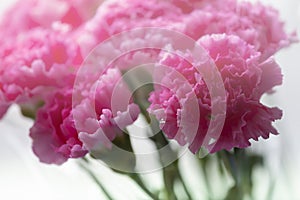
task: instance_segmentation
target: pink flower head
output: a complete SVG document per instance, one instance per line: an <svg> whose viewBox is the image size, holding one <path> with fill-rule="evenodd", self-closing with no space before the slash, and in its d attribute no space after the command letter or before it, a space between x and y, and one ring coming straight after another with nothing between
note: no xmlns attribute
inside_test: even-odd
<svg viewBox="0 0 300 200"><path fill-rule="evenodd" d="M49 99L43 107L37 112L37 116L35 122L33 126L30 130L30 135L33 141L33 150L35 154L39 157L40 161L49 164L61 164L69 158L76 158L83 157L88 151L82 147L82 143L79 139L72 114L72 90L66 89L56 93L53 97Z"/></svg>
<svg viewBox="0 0 300 200"><path fill-rule="evenodd" d="M132 124L137 118L139 114L139 108L136 104L132 103L131 94L125 82L123 82L119 70L115 68L110 68L105 73L100 76L98 81L94 82L89 82L90 78L88 75L86 78L86 85L92 84L92 87L87 92L77 91L82 94L74 94L76 101L72 102L75 104L72 112L74 116L76 127L79 133L79 137L86 149L91 150L106 148L111 148L112 143L110 142L118 135L122 135L124 130L123 129Z"/></svg>
<svg viewBox="0 0 300 200"><path fill-rule="evenodd" d="M209 151L214 152L235 147L244 148L250 145L249 139L258 140L259 137L268 138L270 133L278 134L271 122L281 118L282 112L277 108L269 108L260 102L261 96L282 82L281 70L271 57L279 49L291 43L294 37L285 33L282 23L279 19L277 11L269 7L235 0L150 0L146 1L134 0L114 0L106 1L100 6L103 0L23 0L16 3L4 16L0 26L0 36L6 39L0 47L0 119L12 103L35 105L41 101L46 104L37 111L35 123L30 132L33 142L33 152L45 163L61 164L69 158L80 158L90 151L112 147L112 142L117 136L123 134L125 128L136 120L140 112L139 108L131 98L131 93L122 78L121 70L126 72L130 67L159 60L160 65L168 66L168 70L157 67L154 79L161 82L151 94L149 100L151 104L149 111L161 121L161 128L169 138L177 140L180 145L188 144L191 151L195 153L203 146L207 147L206 136L214 133L212 142L208 144ZM172 49L172 39L147 31L146 27L165 28L183 33L195 40L205 49L205 53L197 55L190 51L182 51L175 55L160 51L166 47ZM83 57L87 56L99 43L103 44L98 56L104 59L103 63L96 58L96 62L87 63L91 68L82 70ZM222 79L222 84L212 81L215 74L211 71L209 59L213 61ZM109 40L117 33L143 27L140 32L130 32L119 40ZM212 94L211 87L220 88L224 85L225 93L224 98ZM214 112L214 105L221 107L226 104L225 109ZM119 57L111 63L102 65L105 61ZM155 49L146 48L154 44L160 47ZM210 130L211 122L216 122L214 127ZM98 66L107 67L102 72ZM195 62L187 62L185 56ZM218 132L217 126L222 126L222 130ZM199 66L203 72L197 71Z"/></svg>
<svg viewBox="0 0 300 200"><path fill-rule="evenodd" d="M33 33L25 33L27 32L31 32L35 29L43 29L47 30L52 31L53 27L61 26L63 24L65 28L69 30L69 32L76 32L77 34L81 34L81 25L91 18L95 13L97 7L101 4L103 0L54 0L50 1L36 0L22 0L18 1L9 9L3 14L0 23L0 34L1 38L6 38L3 40L0 48L7 51L6 47L9 46L13 47L15 44L15 40L19 40L20 37L24 38L24 35L20 36L18 34L27 34L29 35ZM75 38L73 38L74 43Z"/></svg>
<svg viewBox="0 0 300 200"><path fill-rule="evenodd" d="M15 40L8 43L0 49L0 60L1 64L0 69L0 99L1 97L0 107L6 107L12 103L26 103L30 101L42 100L56 88L64 87L67 85L72 85L76 71L82 62L80 50L77 44L72 41L72 35L66 30L64 25L59 25L53 30L37 29L19 34ZM0 118L4 113L5 112L0 112Z"/></svg>
<svg viewBox="0 0 300 200"><path fill-rule="evenodd" d="M247 2L237 2L237 0L227 0L223 1L213 0L162 0L164 1L152 0L144 2L136 0L113 0L104 2L99 8L94 18L87 23L85 27L86 33L85 38L89 37L89 41L92 47L113 35L127 30L144 27L158 27L178 31L186 34L196 40L207 34L217 34L224 33L238 36L254 46L256 50L262 53L261 59L264 60L271 56L279 49L289 44L295 40L295 35L287 35L284 30L284 25L279 19L278 13L275 9L263 5L259 3L254 4Z"/></svg>
<svg viewBox="0 0 300 200"><path fill-rule="evenodd" d="M265 60L271 56L281 48L287 46L292 42L296 40L295 34L290 35L285 33L284 24L279 17L278 11L270 7L265 6L260 3L256 3L254 4L246 1L238 2L236 0L214 1L203 1L197 3L190 0L190 4L192 8L183 21L187 26L184 32L196 40L205 35L208 34L224 33L238 36L255 47L255 49L262 52L261 59Z"/></svg>
<svg viewBox="0 0 300 200"><path fill-rule="evenodd" d="M53 96L49 95L45 98L46 104L38 110L36 120L34 125L31 129L30 134L33 140L33 149L35 153L40 159L40 161L46 163L61 164L69 158L76 158L84 156L89 151L101 148L111 148L111 141L118 135L123 134L123 129L127 126L131 124L137 119L139 112L138 106L132 103L130 93L125 83L121 80L121 75L118 69L108 69L105 73L101 75L97 81L93 82L94 78L87 73L82 74L86 77L79 82L83 89L72 94L71 84L65 89L56 88ZM91 88L88 87L92 84Z"/></svg>
<svg viewBox="0 0 300 200"><path fill-rule="evenodd" d="M167 28L173 30L183 30L185 25L182 22L181 16L182 14L179 8L167 1L155 0L146 1L132 0L113 0L109 1L106 1L101 5L97 11L96 15L85 25L86 34L82 36L85 38L89 37L89 40L92 46L92 48L96 45L113 35L121 32L126 31L137 28L148 27L154 27Z"/></svg>
<svg viewBox="0 0 300 200"><path fill-rule="evenodd" d="M30 30L37 27L50 28L54 22L58 22L62 23L67 24L73 28L76 28L93 16L97 7L103 0L53 0L49 1L39 0L19 0L4 14L2 22L0 24L0 30L6 32L7 37L9 35L16 35L21 32Z"/></svg>
<svg viewBox="0 0 300 200"><path fill-rule="evenodd" d="M260 52L237 36L221 34L203 36L198 42L207 50L209 55L213 60L222 78L226 94L226 110L223 114L226 116L223 128L218 136L208 148L211 153L224 149L229 150L234 147L243 148L250 146L250 139L258 140L259 137L268 138L270 133L279 134L272 126L273 121L281 118L282 112L277 108L269 108L261 103L260 99L263 94L282 82L282 75L279 67L272 58L262 62ZM161 126L162 129L169 138L174 138L182 145L188 143L191 151L195 153L200 149L207 134L210 122L220 119L220 115L212 115L211 104L213 100L222 103L223 99L219 98L212 99L203 75L196 68L197 63L189 63L178 51L178 55L163 55L160 64L169 67L171 70L164 71L157 69L161 77L161 86L156 86L154 91L149 98L151 105L149 109L150 113L155 114L158 120L163 119ZM191 119L187 119L197 114L195 108L189 108L188 103L192 97L192 93L196 96L199 108L200 115L197 125L195 121L193 126L197 128L194 138L191 138L191 128L181 126ZM204 71L211 71L204 59L199 67ZM174 73L180 73L185 80L185 82L175 76ZM193 58L192 52L187 52L182 55ZM183 114L190 117L183 119ZM215 87L220 87L220 86L209 83ZM192 89L187 89L189 85Z"/></svg>

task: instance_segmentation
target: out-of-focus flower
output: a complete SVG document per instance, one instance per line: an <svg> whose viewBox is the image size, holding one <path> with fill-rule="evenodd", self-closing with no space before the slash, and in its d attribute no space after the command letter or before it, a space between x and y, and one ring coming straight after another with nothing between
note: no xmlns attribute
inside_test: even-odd
<svg viewBox="0 0 300 200"><path fill-rule="evenodd" d="M6 107L13 103L26 103L30 101L34 103L41 100L46 99L47 95L51 94L55 88L65 87L67 85L72 85L73 83L76 71L82 62L83 60L78 45L72 41L72 35L66 30L64 25L58 24L56 28L52 30L36 29L19 34L17 38L13 41L11 41L1 48L0 53L0 59L1 63L0 68L0 92L1 100L0 105L1 109L0 117L3 116Z"/></svg>
<svg viewBox="0 0 300 200"><path fill-rule="evenodd" d="M200 1L188 0L164 0L162 1L154 0L143 2L136 0L113 0L105 2L99 8L95 16L85 26L86 35L81 36L91 45L90 49L111 36L120 32L137 28L146 27L152 27L165 28L183 33L197 40L201 37L207 34L219 34L224 33L232 35L237 35L253 46L262 53L261 59L265 60L272 55L279 49L288 45L295 40L294 34L286 34L283 23L279 19L278 13L275 9L263 5L259 3L254 4L247 2L238 2L235 0L227 0L223 1L213 0L204 0Z"/></svg>
<svg viewBox="0 0 300 200"><path fill-rule="evenodd" d="M92 32L100 41L110 36L133 28L146 27L169 27L167 28L181 26L175 29L179 29L185 25L180 24L175 22L181 22L180 17L182 14L179 8L175 6L167 1L151 0L152 1L143 2L136 0L129 1L127 0L113 0L104 2L98 9L96 14L86 26L87 30Z"/></svg>
<svg viewBox="0 0 300 200"><path fill-rule="evenodd" d="M202 36L208 34L223 33L237 35L248 43L253 45L256 50L262 52L261 59L265 60L274 54L281 48L287 46L296 40L295 34L287 34L284 28L284 23L280 19L278 11L271 7L265 6L258 2L254 4L246 1L237 2L236 0L230 0L220 1L216 0L214 1L201 1L201 3L197 3L193 1L189 1L192 8L186 16L184 20L184 24L187 24L185 32L188 35L197 40Z"/></svg>
<svg viewBox="0 0 300 200"><path fill-rule="evenodd" d="M4 14L1 21L0 26L1 31L5 32L7 36L13 36L18 34L21 32L27 31L37 27L50 28L54 22L58 22L66 24L73 28L76 28L85 22L94 15L96 8L101 4L103 0L54 0L50 1L36 0L21 0L23 1L18 1L8 10Z"/></svg>
<svg viewBox="0 0 300 200"><path fill-rule="evenodd" d="M116 34L126 31L138 28L147 27L167 28L168 29L183 32L185 26L181 18L182 14L179 8L167 1L160 1L156 0L144 1L143 2L136 0L129 1L127 0L112 0L110 1L105 1L98 9L94 17L84 25L82 32L78 37L79 42L84 49L85 55L89 53L95 46ZM113 45L119 45L114 49L123 48L134 43L139 49L139 45L145 47L145 43L157 42L158 38L152 40L155 36L146 33L143 38L141 35L135 37L129 38L122 43ZM140 49L139 53L143 51Z"/></svg>
<svg viewBox="0 0 300 200"><path fill-rule="evenodd" d="M57 88L72 84L77 69L83 61L79 47L75 41L76 34L80 34L80 26L94 15L97 7L102 3L102 0L56 0L52 1L32 0L25 0L23 1L18 1L8 10L3 14L0 24L0 37L5 38L0 47L0 118L4 115L9 106L13 103L28 103L35 104L41 100Z"/></svg>
<svg viewBox="0 0 300 200"><path fill-rule="evenodd" d="M224 149L230 150L234 147L244 148L250 145L249 139L258 140L259 137L268 138L270 133L279 134L272 126L273 121L281 118L282 112L277 108L269 108L260 102L261 95L269 91L275 86L281 84L282 78L280 69L276 62L271 58L263 62L261 60L261 53L256 50L253 46L248 44L240 38L236 36L221 34L217 35L208 35L200 38L199 42L207 51L209 55L214 61L223 80L226 93L226 116L225 123L221 132L209 148L210 152L214 152ZM161 71L157 69L159 73L163 78L161 80L161 86L157 85L149 100L151 104L149 111L157 116L158 120L163 119L161 127L169 138L174 138L181 144L189 143L190 150L195 153L200 149L206 136L210 122L213 120L218 120L218 116L213 116L211 109L211 101L222 101L222 98L211 99L210 93L207 87L204 75L197 70L198 66L203 71L210 71L209 65L206 65L203 59L203 63L196 67L197 63L189 63L178 51L178 55L166 54L162 56L161 65L168 66L170 70ZM182 113L186 113L185 102L189 102L190 93L194 93L198 100L200 115L199 121L195 122L194 126L198 127L195 136L191 141L191 134L190 129L180 126L190 119L183 118ZM189 109L189 116L196 116L197 109ZM185 78L185 82L175 77L174 73L179 73ZM184 53L191 58L195 56L201 58L206 56L200 55L193 55L191 52ZM191 85L192 90L186 89L187 85ZM213 87L220 87L216 85Z"/></svg>

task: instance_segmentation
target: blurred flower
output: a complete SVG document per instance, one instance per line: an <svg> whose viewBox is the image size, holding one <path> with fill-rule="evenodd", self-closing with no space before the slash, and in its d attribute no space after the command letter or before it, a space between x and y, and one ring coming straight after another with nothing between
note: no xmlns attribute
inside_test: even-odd
<svg viewBox="0 0 300 200"><path fill-rule="evenodd" d="M78 45L72 41L72 36L69 32L64 30L64 25L58 24L56 29L51 30L39 29L35 29L20 34L6 45L1 47L0 54L1 65L0 68L0 95L2 98L0 105L3 109L13 103L33 103L46 99L48 95L52 93L54 89L64 87L67 85L72 85L73 83L76 71L83 61ZM5 112L1 112L0 116L1 118Z"/></svg>
<svg viewBox="0 0 300 200"><path fill-rule="evenodd" d="M51 28L53 23L58 22L66 24L73 28L76 28L82 24L94 15L96 8L101 4L103 0L54 0L50 1L34 0L21 0L23 1L18 1L9 9L4 13L2 20L0 24L0 30L6 33L5 36L14 36L22 32L30 30L37 27L47 28Z"/></svg>
<svg viewBox="0 0 300 200"><path fill-rule="evenodd" d="M296 40L295 34L287 34L284 29L284 24L280 21L278 13L275 9L263 5L259 3L254 4L249 2L238 2L235 0L227 0L223 1L213 0L203 0L199 1L191 0L155 0L144 2L136 0L114 0L105 2L99 8L95 16L85 25L84 29L86 32L82 37L89 41L90 49L94 47L101 42L113 35L127 30L144 27L158 27L181 32L197 40L204 35L209 34L223 33L237 35L253 46L262 53L261 59L265 60L281 48L286 46Z"/></svg>
<svg viewBox="0 0 300 200"><path fill-rule="evenodd" d="M291 34L287 34L284 28L284 23L280 19L278 11L271 7L265 6L258 2L256 3L252 3L245 1L238 2L235 0L229 0L221 1L215 0L213 1L203 1L199 4L191 3L193 8L184 19L184 23L187 24L185 32L188 35L197 40L203 35L217 33L223 33L237 35L248 43L254 46L256 50L260 51L262 53L261 60L266 60L281 48L287 46L291 43L297 40L295 33Z"/></svg>
<svg viewBox="0 0 300 200"><path fill-rule="evenodd" d="M175 22L181 22L180 17L182 15L180 9L175 6L167 1L161 1L155 0L143 2L136 0L113 0L111 1L107 1L102 4L97 11L96 15L86 24L86 28L94 34L97 39L102 40L114 34L120 33L120 32L134 28L143 27L163 27L167 26L169 28L183 25Z"/></svg>
<svg viewBox="0 0 300 200"><path fill-rule="evenodd" d="M13 103L24 104L37 104L56 89L66 85L71 85L75 76L76 71L83 61L79 46L75 43L76 34L80 34L80 26L93 16L97 7L102 3L102 0L56 0L52 1L30 0L18 1L10 8L6 11L1 20L0 25L0 37L5 38L0 47L0 118L4 115L9 106Z"/></svg>

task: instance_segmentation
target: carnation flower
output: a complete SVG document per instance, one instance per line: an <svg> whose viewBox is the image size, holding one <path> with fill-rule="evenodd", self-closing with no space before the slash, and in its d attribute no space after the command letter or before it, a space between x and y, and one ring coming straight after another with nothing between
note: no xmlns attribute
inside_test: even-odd
<svg viewBox="0 0 300 200"><path fill-rule="evenodd" d="M256 49L262 53L261 59L265 60L281 48L295 41L295 34L289 35L284 32L284 25L279 19L278 12L274 9L258 3L254 4L247 2L238 2L235 0L229 0L221 1L215 0L211 1L205 0L200 1L190 0L164 0L162 1L154 0L143 2L136 0L116 0L104 2L98 10L96 15L85 25L86 34L82 37L89 41L90 49L111 36L120 32L137 28L146 27L156 27L165 28L183 33L197 40L201 37L207 34L217 34L224 33L239 36L247 42L253 45Z"/></svg>
<svg viewBox="0 0 300 200"><path fill-rule="evenodd" d="M81 89L75 89L73 103L74 108L72 112L74 116L76 127L79 133L79 137L86 149L91 150L107 148L111 148L112 143L110 142L117 136L123 134L124 129L127 126L132 124L137 118L139 114L139 109L137 105L132 102L131 94L125 82L123 82L121 75L118 69L114 68L109 68L102 74L96 82L90 82L90 76L86 76L85 82L81 79L80 84L93 85L88 87L90 89L85 92ZM84 76L87 74L81 74Z"/></svg>
<svg viewBox="0 0 300 200"><path fill-rule="evenodd" d="M246 1L238 2L235 0L229 0L221 1L215 0L217 1L203 1L196 3L192 1L189 1L192 6L190 11L186 16L183 23L187 24L186 28L184 32L188 35L197 40L204 35L209 34L224 33L238 36L255 47L255 49L262 52L261 59L265 60L276 52L281 48L287 46L296 40L295 34L287 35L284 29L284 24L279 17L278 11L271 7L264 6L260 3L256 3L254 4Z"/></svg>
<svg viewBox="0 0 300 200"><path fill-rule="evenodd" d="M270 108L262 104L260 101L261 96L266 92L270 91L274 86L281 84L282 78L280 69L276 62L271 58L263 62L261 60L262 54L253 47L237 36L221 34L209 35L200 38L199 42L207 51L209 55L213 60L222 78L226 92L226 103L225 122L220 134L216 133L212 133L216 138L209 144L208 148L211 153L224 149L230 150L234 147L243 148L250 146L250 139L258 140L259 137L268 138L270 133L275 134L279 134L272 125L273 121L281 118L282 112L277 108ZM221 112L216 115L212 115L212 100L219 102L215 105L222 103L223 99L219 98L212 99L205 80L206 77L197 70L198 67L203 71L211 71L210 67L206 63L204 58L203 63L196 67L197 63L189 63L184 57L206 57L203 55L195 55L190 52L183 54L178 51L178 55L164 54L159 65L169 66L170 70L163 70L157 69L161 77L161 86L156 85L154 90L149 99L151 103L149 110L150 113L155 114L158 120L162 119L161 128L169 138L174 138L182 145L189 143L190 150L195 153L200 149L208 132L209 124L213 121L218 121L222 114ZM187 116L191 117L197 115L197 108L190 108L185 104L192 98L191 93L194 93L198 101L200 116L198 122L194 122L194 127L198 127L194 136L192 136L191 127L183 127L188 119L184 118L183 113ZM179 73L185 78L185 82L175 76L174 73ZM186 89L189 84L192 89ZM212 83L215 88L219 86Z"/></svg>
<svg viewBox="0 0 300 200"><path fill-rule="evenodd" d="M50 28L54 22L58 22L62 23L67 24L73 28L76 28L93 16L95 12L95 8L97 8L103 0L54 0L50 1L36 0L23 0L21 1L17 1L3 16L2 22L0 24L0 29L6 33L6 36L16 35L22 32L30 30L37 27Z"/></svg>
<svg viewBox="0 0 300 200"><path fill-rule="evenodd" d="M93 19L89 22L86 25L87 30L91 32L101 41L114 34L134 28L143 27L169 27L184 26L175 22L181 22L180 17L182 15L180 9L166 1L153 0L149 1L143 2L136 0L114 0L110 1L107 1L102 4L97 11L97 12ZM180 30L180 27L176 28Z"/></svg>
<svg viewBox="0 0 300 200"><path fill-rule="evenodd" d="M61 164L69 158L83 157L88 151L103 147L110 148L112 140L123 133L125 128L136 120L140 109L131 99L131 93L121 78L121 70L126 72L130 67L159 60L159 64L169 66L172 70L157 69L162 85L156 87L149 99L151 103L149 111L159 119L163 119L161 128L169 138L174 138L182 145L188 143L192 152L197 152L202 145L207 146L205 137L211 134L209 123L219 121L225 116L225 122L214 125L223 127L221 133L208 145L210 152L237 147L243 148L250 145L249 139L268 138L270 133L278 134L272 125L273 121L281 118L281 110L267 107L259 102L262 95L281 83L282 75L276 62L270 57L279 49L291 43L294 38L284 32L283 24L278 18L278 13L272 8L246 2L239 3L235 0L217 1L197 0L154 0L143 2L136 0L118 0L106 1L96 11L95 9L103 0L56 0L50 3L38 0L26 0L18 3L8 11L0 24L1 36L7 38L0 48L0 119L12 103L33 106L37 110L42 101L46 104L37 112L35 125L31 130L31 135L34 140L33 149L43 162ZM77 72L84 59L96 45L123 31L148 27L166 28L186 34L203 46L216 65L221 75L226 92L226 99L212 97L204 76L212 74L205 59L202 64L188 62L179 55L187 56L193 60L197 55L190 51L178 52L178 57L160 50L172 45L172 39L149 29L129 33L120 40L107 40L99 55L103 60L116 59L106 67L103 74L93 71L103 64L95 58L98 63L88 63L92 69ZM197 109L193 110L192 102L195 96L201 116L196 124L196 133L191 135L193 119L197 114ZM219 106L226 103L225 112L213 113L213 103ZM202 67L207 74L200 74L195 66ZM183 121L188 114L194 115L187 121ZM215 87L222 87L217 83L211 83ZM175 75L179 72L185 80ZM75 81L75 93L71 93ZM154 45L162 48L151 49ZM113 103L117 97L119 103ZM43 144L49 139L49 144ZM80 80L78 85L75 78ZM62 116L56 119L55 115Z"/></svg>
<svg viewBox="0 0 300 200"><path fill-rule="evenodd" d="M65 89L57 92L53 97L48 99L48 100L44 106L38 110L35 122L33 126L30 130L30 135L33 141L33 145L32 143L34 153L39 157L40 161L49 164L61 164L65 162L68 158L76 158L83 157L88 151L84 149L81 142L78 137L78 133L75 126L74 121L72 114L72 89Z"/></svg>
<svg viewBox="0 0 300 200"><path fill-rule="evenodd" d="M0 107L3 107L3 109L13 103L26 103L30 101L33 103L45 99L48 95L52 93L54 89L64 87L67 85L72 85L74 80L75 74L82 61L80 50L77 44L72 41L72 34L65 30L64 25L58 25L55 29L51 30L39 29L34 29L30 31L19 34L15 40L8 43L0 49L0 59L1 63L0 70L0 94L1 98ZM0 117L5 113L1 111Z"/></svg>
<svg viewBox="0 0 300 200"><path fill-rule="evenodd" d="M122 0L123 1L107 1L99 8L96 15L84 27L85 34L80 37L79 42L86 49L84 55L94 47L108 38L120 32L143 27L161 27L177 31L186 34L196 40L203 38L208 34L225 34L231 37L237 36L242 43L245 49L251 49L250 57L243 55L238 58L234 58L233 64L239 65L236 60L249 60L250 58L257 63L252 66L257 66L254 71L259 74L258 69L266 65L277 66L269 57L274 54L277 50L289 44L294 39L293 35L289 35L284 32L283 24L279 19L277 11L269 7L264 6L260 4L253 4L245 2L237 3L237 0L215 1L172 0L160 1L155 0L146 2ZM169 101L169 106L164 105L168 116L163 130L170 129L166 134L171 138L175 137L177 130L175 126L169 124L176 123L178 113L177 108L180 104L180 98L171 97L166 90L163 90L161 99L155 104L157 96L152 99L153 106L150 110L157 114L154 110L161 108L161 103ZM141 44L144 48L149 41L147 37L124 38L125 45L121 42L116 44L112 43L108 51L113 54L117 51L123 52L124 46L128 45ZM236 84L241 84L239 81L243 80L243 88L236 89L242 94L250 93L256 89L262 87L263 83L258 87L260 76L256 74L255 79L251 77L246 84L243 79L231 79L236 83L231 82L232 88ZM234 141L227 144L217 145L217 147L229 149L234 146L243 147L249 145L249 138L257 139L257 135L249 137L250 133L243 141L238 144ZM193 89L201 91L202 95L201 99L205 105L210 105L210 101L207 89L202 79L202 84L192 83L198 86ZM208 120L201 118L199 130L207 131L207 125ZM144 50L140 50L139 54L146 55L142 58L157 58L157 52L147 55ZM186 68L179 71L181 72L195 80L194 74ZM255 101L258 108L260 95L267 91L262 90L257 92ZM135 53L130 53L124 60L124 64L134 58ZM205 106L199 106L201 114L210 112L210 108L205 108ZM172 66L179 66L183 63L179 61L170 60ZM177 140L183 144L186 138L179 134ZM205 134L200 137L196 137L197 143L202 144ZM268 120L272 121L281 117L273 108L275 117ZM267 128L260 133L260 136L266 137ZM192 152L198 150L199 144L195 147L191 146ZM229 98L240 98L240 95L235 94ZM227 90L235 90L225 84ZM275 80L282 79L276 75ZM276 84L270 83L271 88ZM274 67L270 70L278 69L278 67ZM262 82L267 79L262 78ZM272 128L272 133L276 133ZM224 48L228 48L225 44Z"/></svg>
<svg viewBox="0 0 300 200"><path fill-rule="evenodd" d="M108 69L106 72L95 85L98 85L96 89L91 91L85 98L74 102L81 102L77 105L72 105L74 96L72 89L66 88L59 90L51 97L46 100L46 104L38 110L35 122L33 126L30 130L30 135L33 141L33 151L39 158L41 162L52 164L62 164L69 158L77 158L82 157L87 153L92 150L111 148L111 141L117 136L123 134L123 129L127 126L131 124L137 119L139 112L138 106L132 103L126 104L125 99L131 95L126 85L120 80L121 76L117 69ZM117 104L112 104L112 98L116 98ZM122 93L114 94L115 89ZM122 103L118 102L121 98L125 101Z"/></svg>
<svg viewBox="0 0 300 200"><path fill-rule="evenodd" d="M80 40L84 41L84 46L90 45L89 50L93 48L100 43L113 35L126 31L137 28L148 27L156 27L167 28L171 30L178 30L182 32L185 26L182 22L181 18L182 14L179 8L167 1L156 0L146 1L141 2L137 0L112 0L110 1L105 1L98 9L96 14L90 21L86 23L84 29L85 33L81 36Z"/></svg>

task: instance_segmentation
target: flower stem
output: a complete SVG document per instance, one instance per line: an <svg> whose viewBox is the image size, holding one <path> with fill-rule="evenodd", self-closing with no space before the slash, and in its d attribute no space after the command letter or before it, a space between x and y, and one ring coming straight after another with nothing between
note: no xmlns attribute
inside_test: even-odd
<svg viewBox="0 0 300 200"><path fill-rule="evenodd" d="M184 181L181 174L180 174L178 166L177 169L178 177L180 181L182 184L184 190L189 200L192 200L193 199Z"/></svg>
<svg viewBox="0 0 300 200"><path fill-rule="evenodd" d="M154 134L153 136L149 138L155 145L158 151L159 150L164 147L170 157L176 157L177 153L175 152L168 146L169 142L164 136L163 132L159 129L159 125L156 119L148 113L147 109L149 106L148 96L151 91L153 91L153 84L149 84L142 87L138 88L140 89L134 91L133 97L135 103L139 105L142 114L145 118L147 122L151 125L152 132L155 132L155 130L160 130L159 132ZM176 195L174 191L174 187L176 180L180 181L189 199L191 199L191 196L179 172L177 161L166 167L164 166L169 163L163 160L163 156L159 151L160 162L162 167L164 186L164 190L166 191L166 195L168 200L175 200L177 199ZM140 180L138 175L134 175L136 176L131 177L138 183L145 192L151 196L152 193L148 191L148 189L141 183L144 183ZM125 77L125 82L128 84L129 88L134 88L134 79L126 79Z"/></svg>
<svg viewBox="0 0 300 200"><path fill-rule="evenodd" d="M176 174L175 167L173 165L169 165L169 166L163 168L163 177L165 188L166 195L168 200L177 200L176 194L175 194L174 190L174 186L176 179Z"/></svg>
<svg viewBox="0 0 300 200"><path fill-rule="evenodd" d="M223 156L223 161L225 166L230 173L235 182L235 185L230 189L226 199L230 199L234 198L237 200L242 200L243 198L243 189L241 185L240 174L240 173L235 156L235 152L234 154L232 154L226 151L225 150Z"/></svg>
<svg viewBox="0 0 300 200"><path fill-rule="evenodd" d="M139 175L135 173L131 173L133 174L128 174L130 178L136 182L145 193L149 195L152 199L157 200L158 200L158 197L149 190L141 179Z"/></svg>
<svg viewBox="0 0 300 200"><path fill-rule="evenodd" d="M210 184L209 179L206 168L207 166L208 158L201 158L203 159L199 159L199 162L200 166L204 179L205 185L207 192L207 199L209 200L213 199L211 198L212 192L212 190Z"/></svg>
<svg viewBox="0 0 300 200"><path fill-rule="evenodd" d="M91 169L90 169L85 165L89 163L87 159L85 158L83 159L84 163L79 163L79 166L86 171L86 172L99 187L107 198L109 200L113 200L113 199L109 193L106 189L98 179L94 173L93 173Z"/></svg>

